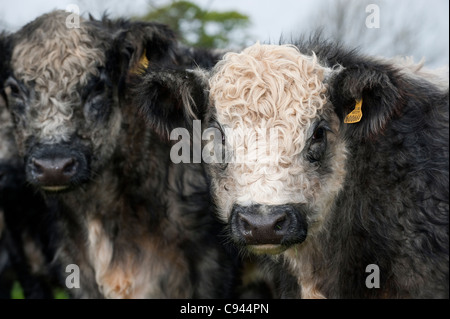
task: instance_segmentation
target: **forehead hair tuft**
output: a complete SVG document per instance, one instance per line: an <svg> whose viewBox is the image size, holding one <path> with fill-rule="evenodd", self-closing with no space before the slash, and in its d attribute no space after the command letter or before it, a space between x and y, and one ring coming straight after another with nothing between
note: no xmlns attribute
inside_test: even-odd
<svg viewBox="0 0 450 319"><path fill-rule="evenodd" d="M321 113L326 101L325 91L326 87L323 81L329 69L321 66L315 55L309 56L301 54L297 48L291 45L263 45L256 43L240 53L230 52L216 65L210 83L210 95L211 103L217 108L217 121L232 128L267 126L265 127L279 127L286 138L290 139L290 143L295 142L296 147L288 153L299 153L303 147L305 139L305 134L314 119Z"/></svg>
<svg viewBox="0 0 450 319"><path fill-rule="evenodd" d="M65 24L72 13L61 11L54 11L37 18L25 26L14 35L14 48L12 53L11 62L15 77L33 89L35 93L32 108L39 111L33 125L42 128L44 135L61 135L62 138L67 139L69 133L63 124L72 117L74 106L80 103L80 89L86 85L92 76L99 76L99 67L105 66L105 54L108 41L102 37L104 36L93 24L81 17L79 27L71 28Z"/></svg>
<svg viewBox="0 0 450 319"><path fill-rule="evenodd" d="M87 21L80 17L80 28L70 28L66 26L66 20L70 13L62 11L55 11L41 16L18 32L16 39L17 42L14 48L12 61L14 66L15 73L23 78L26 82L35 80L39 78L45 78L51 80L60 80L61 83L70 83L76 80L83 84L87 82L86 76L90 73L97 73L97 66L103 66L105 58L101 40L95 38L95 32L91 31L92 25Z"/></svg>
<svg viewBox="0 0 450 319"><path fill-rule="evenodd" d="M91 75L97 75L99 66L105 65L105 54L101 47L102 41L96 39L89 23L80 17L80 28L67 28L66 21L71 13L62 11L54 11L44 15L31 22L18 32L15 38L15 44L12 56L12 63L15 75L26 83L34 83L36 91L44 93L49 101L53 98L60 99L57 92L63 92L67 95L74 91L76 86L85 85Z"/></svg>

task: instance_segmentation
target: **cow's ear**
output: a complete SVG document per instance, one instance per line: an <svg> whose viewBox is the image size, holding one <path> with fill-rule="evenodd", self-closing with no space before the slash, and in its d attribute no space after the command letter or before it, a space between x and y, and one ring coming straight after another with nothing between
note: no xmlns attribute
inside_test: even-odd
<svg viewBox="0 0 450 319"><path fill-rule="evenodd" d="M202 120L205 115L208 103L208 72L203 70L172 70L168 69L154 70L149 69L143 74L133 77L132 81L131 90L134 104L137 106L151 127L161 136L168 139L172 130L179 127L192 128L193 120Z"/></svg>
<svg viewBox="0 0 450 319"><path fill-rule="evenodd" d="M329 79L330 98L336 113L346 127L346 131L349 137L366 139L381 134L389 121L401 108L401 96L399 88L399 83L401 80L394 68L387 64L372 62L366 62L347 66L343 68Z"/></svg>
<svg viewBox="0 0 450 319"><path fill-rule="evenodd" d="M167 26L162 24L149 22L134 22L123 19L111 20L105 17L100 21L92 20L92 23L109 32L111 44L111 49L107 51L107 67L111 72L115 81L119 83L119 88L123 88L127 78L130 74L143 73L147 67L152 68L175 64L175 53L177 42L174 32Z"/></svg>
<svg viewBox="0 0 450 319"><path fill-rule="evenodd" d="M142 72L148 67L159 67L167 64L170 65L174 63L174 53L176 45L176 37L173 31L167 26L159 23L141 22L132 22L116 37L115 42L120 48L122 53L128 57L126 68L131 72L137 73Z"/></svg>

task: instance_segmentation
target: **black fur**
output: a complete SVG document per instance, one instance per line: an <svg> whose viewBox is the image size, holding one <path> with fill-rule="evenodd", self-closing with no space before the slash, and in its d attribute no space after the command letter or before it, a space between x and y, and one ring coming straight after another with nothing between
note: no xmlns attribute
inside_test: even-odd
<svg viewBox="0 0 450 319"><path fill-rule="evenodd" d="M104 66L99 71L105 77L93 78L88 91L78 88L81 96L100 96L109 102L96 104L93 99L91 107L99 109L101 116L91 116L92 110L82 112L84 100L73 106L74 114L72 123L77 123L77 132L65 146L87 153L89 177L60 193L45 192L46 203L55 216L56 227L61 235L57 244L62 276L66 265L77 264L80 270L80 289L75 288L70 291L74 297L87 298L113 297L118 298L222 298L231 296L234 280L234 265L221 242L220 233L221 225L213 215L203 167L197 164L187 165L174 165L170 159L170 144L161 140L158 135L148 127L136 108L129 101L128 82L145 52L150 68L176 66L186 61L184 56L180 63L176 56L177 44L172 32L165 26L153 23L133 22L122 20L112 21L105 18L101 21L92 20L82 23L95 41L90 44L105 52ZM64 13L57 12L40 17L15 34L16 43L24 37L32 37L37 27L47 19L64 19ZM36 151L36 147L51 149L59 145L43 144L34 136L25 142L35 147L22 148L26 157L45 154L51 157L52 152ZM119 127L118 134L107 124L114 112L120 112L120 117L115 118L113 124ZM95 121L97 128L103 128L94 133L83 126L86 121ZM91 151L93 144L100 144L107 156Z"/></svg>
<svg viewBox="0 0 450 319"><path fill-rule="evenodd" d="M18 281L23 290L24 297L34 299L53 298L54 288L63 286L57 269L57 265L54 261L56 247L54 245L58 241L54 221L41 195L37 193L34 189L26 184L22 167L16 167L0 165L0 170L9 176L4 176L6 180L0 190L0 208L3 212L5 227L3 231L1 240L9 261L9 266L0 273L0 277L10 277ZM39 258L33 259L35 253Z"/></svg>
<svg viewBox="0 0 450 319"><path fill-rule="evenodd" d="M330 105L341 121L338 135L346 141L349 153L345 167L346 173L344 187L335 200L332 211L321 232L315 236L315 252L305 259L312 265L312 277L317 285L314 289L328 298L449 298L449 240L449 101L448 80L445 88L424 76L414 74L391 62L378 60L317 37L295 43L303 54L315 53L322 65L332 68L339 66L344 68L339 72L335 72L327 81ZM205 105L205 98L195 93L167 86L178 101L194 99L198 110L207 109L206 113L195 114L204 121L214 116L214 107ZM155 96L144 96L149 84L145 81L160 77L165 78L165 73L144 75L144 84L136 89L142 92L137 102L147 113L148 118L154 115ZM379 265L381 276L381 289L370 289L364 284L368 274L364 271L369 264ZM363 119L357 124L344 124L343 119L355 107L355 101L362 98ZM206 92L209 88L203 77L210 74L205 72L196 79ZM170 125L166 118L156 125L163 127Z"/></svg>
<svg viewBox="0 0 450 319"><path fill-rule="evenodd" d="M22 286L24 298L53 298L53 288L60 287L59 277L55 269L56 265L54 261L57 234L54 226L54 222L42 196L33 189L26 181L23 162L17 153L14 144L11 119L6 112L6 106L2 97L0 97L0 149L4 150L0 157L0 247L2 258L0 265L0 289L4 298L11 298L12 284L16 281Z"/></svg>

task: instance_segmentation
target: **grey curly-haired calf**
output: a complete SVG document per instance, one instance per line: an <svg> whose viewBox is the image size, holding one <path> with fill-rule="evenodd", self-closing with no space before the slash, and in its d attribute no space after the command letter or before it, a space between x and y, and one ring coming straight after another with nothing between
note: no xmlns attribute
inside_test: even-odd
<svg viewBox="0 0 450 319"><path fill-rule="evenodd" d="M449 102L448 77L429 72L417 65L405 62L368 57L314 37L309 41L301 41L295 45L268 45L256 44L238 53L227 53L212 71L146 72L136 90L135 101L153 120L161 101L180 101L167 106L184 104L184 110L173 110L173 114L192 114L203 121L203 157L209 172L211 189L221 218L229 224L229 237L247 252L271 255L287 264L301 287L300 298L449 298ZM152 94L154 87L166 87L166 93L163 97ZM158 125L170 128L167 119L161 118Z"/></svg>
<svg viewBox="0 0 450 319"><path fill-rule="evenodd" d="M140 72L140 64L157 68L186 61L186 56L177 56L175 36L166 26L154 23L85 19L79 16L79 25L73 28L73 14L61 11L55 11L39 17L6 39L11 50L1 55L10 57L8 78L5 82L5 96L14 119L17 147L25 162L27 182L43 192L49 209L56 212L57 231L60 236L56 255L64 270L70 269L70 291L76 298L218 298L230 296L234 276L232 264L218 238L221 225L210 212L210 201L202 165L174 165L169 158L170 147L150 130L135 108L128 103L127 80L130 73Z"/></svg>
<svg viewBox="0 0 450 319"><path fill-rule="evenodd" d="M54 240L53 223L43 198L35 189L26 182L23 160L19 155L14 138L14 123L8 110L6 100L3 91L3 83L8 71L7 58L0 62L0 104L0 298L11 298L12 286L15 281L19 282L25 298L53 298L52 289L59 286L59 278L53 262L55 248L53 244ZM7 52L7 48L2 46L7 42L1 41L8 36L2 33L0 37L0 52Z"/></svg>

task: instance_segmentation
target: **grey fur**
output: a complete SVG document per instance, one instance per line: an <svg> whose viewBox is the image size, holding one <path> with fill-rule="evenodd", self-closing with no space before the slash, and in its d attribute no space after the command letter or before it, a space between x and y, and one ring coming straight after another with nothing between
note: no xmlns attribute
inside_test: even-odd
<svg viewBox="0 0 450 319"><path fill-rule="evenodd" d="M81 278L80 289L71 289L74 296L80 298L218 298L229 296L233 280L233 265L218 237L220 225L211 212L204 170L201 165L173 165L169 158L170 146L150 130L135 108L128 101L127 84L132 70L145 52L151 68L177 64L175 52L176 42L172 32L162 25L121 20L111 21L105 18L101 21L81 19L81 28L77 30L64 28L67 13L57 11L39 17L13 35L12 68L7 85L8 98L16 124L16 138L19 151L26 161L28 181L38 187L42 186L33 176L33 158L64 152L74 154L83 160L84 172L61 193L44 192L49 209L57 213L56 222L61 239L58 243L57 258L62 265L61 273L69 263L79 265Z"/></svg>

